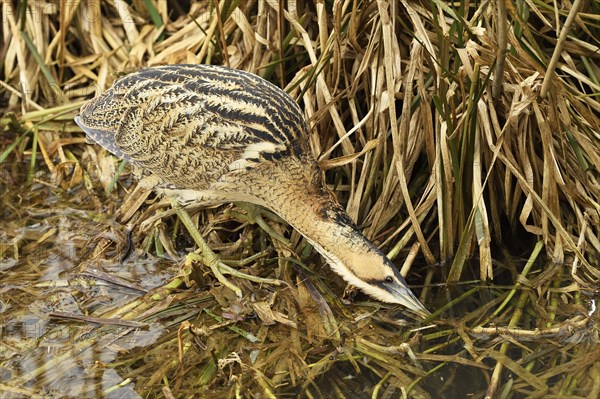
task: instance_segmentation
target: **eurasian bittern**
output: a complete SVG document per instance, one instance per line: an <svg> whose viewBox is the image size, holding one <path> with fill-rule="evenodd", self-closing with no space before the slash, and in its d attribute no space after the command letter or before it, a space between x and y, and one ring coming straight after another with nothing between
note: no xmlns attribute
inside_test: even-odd
<svg viewBox="0 0 600 399"><path fill-rule="evenodd" d="M380 301L401 304L425 318L429 313L408 288L406 282L392 262L363 235L326 186L323 174L309 147L308 125L297 103L285 92L262 78L246 72L218 66L200 65L169 65L143 69L117 80L111 88L84 105L75 120L91 139L115 155L126 160L154 178L159 191L184 203L215 204L233 202L245 202L269 208L296 229L327 261L333 270L351 284ZM200 245L212 268L222 282L222 263L203 241Z"/></svg>

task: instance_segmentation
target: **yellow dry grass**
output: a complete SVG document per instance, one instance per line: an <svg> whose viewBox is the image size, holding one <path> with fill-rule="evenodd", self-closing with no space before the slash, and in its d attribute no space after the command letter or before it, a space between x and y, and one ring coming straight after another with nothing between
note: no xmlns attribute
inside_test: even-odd
<svg viewBox="0 0 600 399"><path fill-rule="evenodd" d="M600 353L596 306L600 277L600 150L600 7L597 2L536 0L520 1L445 2L436 0L324 1L201 1L180 3L161 0L1 2L0 145L2 204L0 227L1 322L6 339L0 345L0 392L11 397L45 395L82 365L101 374L113 368L120 377L109 387L89 380L75 396L106 396L126 386L147 397L273 397L277 396L338 397L599 397ZM192 245L167 203L136 188L128 168L97 146L89 146L72 120L83 101L107 89L118 76L145 66L175 63L216 63L256 73L285 89L301 104L311 128L310 144L326 172L328 182L367 236L383 248L409 278L434 316L422 327L397 321L397 310L366 300L350 305L340 300L341 285L300 237L277 219L269 225L290 240L289 246L271 238L262 228L243 222L244 215L232 205L195 213L199 228L212 248L247 272L280 278L290 285L280 289L239 281L246 299L239 301L181 255ZM10 335L11 320L27 320L31 313L44 322L47 334L69 330L69 344L33 368L19 361L38 354L45 339ZM116 357L68 362L71 358L110 346ZM49 256L70 261L49 281L43 277ZM108 301L115 294L98 281L138 292ZM137 273L163 275L161 280L146 281ZM63 364L63 373L50 376L49 370ZM128 337L148 342L145 346L123 340ZM120 265L124 253L133 259ZM131 230L133 249L126 248Z"/></svg>

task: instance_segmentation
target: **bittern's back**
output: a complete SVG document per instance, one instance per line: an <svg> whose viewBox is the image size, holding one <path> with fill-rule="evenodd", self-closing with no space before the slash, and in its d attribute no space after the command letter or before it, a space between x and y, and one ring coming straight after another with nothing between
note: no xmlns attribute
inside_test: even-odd
<svg viewBox="0 0 600 399"><path fill-rule="evenodd" d="M185 64L147 68L121 78L107 91L85 105L76 120L90 138L114 154L163 178L166 182L181 188L204 189L228 172L254 168L265 162L275 161L291 156L299 158L309 152L306 122L299 107L292 98L272 84L252 74L218 66Z"/></svg>

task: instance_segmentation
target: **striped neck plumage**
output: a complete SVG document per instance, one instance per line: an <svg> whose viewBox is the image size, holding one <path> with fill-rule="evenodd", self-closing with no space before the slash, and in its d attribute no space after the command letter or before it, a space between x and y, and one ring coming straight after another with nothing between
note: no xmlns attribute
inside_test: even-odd
<svg viewBox="0 0 600 399"><path fill-rule="evenodd" d="M305 196L276 204L271 208L287 221L310 242L316 250L325 258L332 269L349 283L377 300L390 303L401 304L422 317L427 317L429 313L413 294L393 263L373 244L360 232L354 223L329 192L325 192L320 198L312 199Z"/></svg>

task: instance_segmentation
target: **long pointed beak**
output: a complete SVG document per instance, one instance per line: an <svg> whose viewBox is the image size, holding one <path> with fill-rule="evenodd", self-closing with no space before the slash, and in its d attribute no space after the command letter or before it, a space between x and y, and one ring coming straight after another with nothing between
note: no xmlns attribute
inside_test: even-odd
<svg viewBox="0 0 600 399"><path fill-rule="evenodd" d="M431 314L420 301L419 301L408 287L404 286L399 289L395 288L391 288L390 291L394 296L397 300L398 303L404 306L414 313L422 317L422 318L426 318L431 315Z"/></svg>

